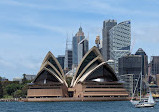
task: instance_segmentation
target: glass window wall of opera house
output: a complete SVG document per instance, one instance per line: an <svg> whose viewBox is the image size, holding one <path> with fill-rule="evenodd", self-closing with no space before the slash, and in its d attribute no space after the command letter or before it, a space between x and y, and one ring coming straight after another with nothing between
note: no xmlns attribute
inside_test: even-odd
<svg viewBox="0 0 159 112"><path fill-rule="evenodd" d="M35 78L29 86L28 92L27 95L27 100L30 101L101 101L105 100L104 101L110 100L114 101L119 100L128 100L129 98L128 93L121 82L119 82L112 68L103 60L102 56L99 51L96 47L93 47L85 54L77 68L72 80L70 87L68 87L64 73L62 68L57 60L51 52L48 52L48 53L44 59L40 68L40 69Z"/></svg>

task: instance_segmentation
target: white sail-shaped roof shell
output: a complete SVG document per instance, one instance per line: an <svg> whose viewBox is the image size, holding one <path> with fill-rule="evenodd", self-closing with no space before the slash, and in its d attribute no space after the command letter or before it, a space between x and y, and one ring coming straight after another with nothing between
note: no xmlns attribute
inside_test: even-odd
<svg viewBox="0 0 159 112"><path fill-rule="evenodd" d="M48 72L58 79L60 83L62 83L66 85L67 87L67 84L64 77L64 73L61 66L58 61L53 54L49 51L43 61L39 71L36 77L33 82L34 83L39 76L39 74L40 76L43 70L44 72L44 70Z"/></svg>
<svg viewBox="0 0 159 112"><path fill-rule="evenodd" d="M111 72L112 77L114 81L117 81L117 79L113 70L108 64L105 63L107 62L104 62L103 58L99 51L96 47L93 47L92 49L88 51L86 55L82 58L82 60L78 66L75 74L72 81L71 86L74 87L78 82L82 82L85 81L86 78L94 71L98 68L102 66L106 67L104 68L106 69L110 71L108 72ZM110 76L110 73L109 74Z"/></svg>

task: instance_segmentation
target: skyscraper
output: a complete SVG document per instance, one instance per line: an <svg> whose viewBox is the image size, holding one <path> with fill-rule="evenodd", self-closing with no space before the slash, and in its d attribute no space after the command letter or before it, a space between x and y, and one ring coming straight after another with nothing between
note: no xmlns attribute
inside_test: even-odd
<svg viewBox="0 0 159 112"><path fill-rule="evenodd" d="M68 40L68 39L67 37L66 44L65 56L64 61L64 69L65 73L72 69L72 42Z"/></svg>
<svg viewBox="0 0 159 112"><path fill-rule="evenodd" d="M137 52L136 51L135 55L131 54L132 55L127 55L120 58L119 59L119 77L120 75L129 74L135 74L135 76L136 80L142 71L143 76L146 76L147 75L148 67L148 59L146 54L140 47ZM141 55L142 54L144 55Z"/></svg>
<svg viewBox="0 0 159 112"><path fill-rule="evenodd" d="M148 68L147 70L148 66L148 59L146 54L140 47L135 54L135 55L133 54L124 56L120 58L119 59L119 76L121 80L126 81L127 85L130 85L127 83L128 79L129 81L134 80L132 81L133 83L133 92L134 90L136 85L137 85L139 77L141 76L141 72L142 74L142 75L144 78L147 74ZM129 78L130 73L132 75L134 76L132 77L130 76ZM138 89L140 85L141 84L138 84Z"/></svg>
<svg viewBox="0 0 159 112"><path fill-rule="evenodd" d="M125 85L127 83L128 86L129 81L128 84L127 82L128 80L131 81L132 79L133 84L132 82L133 86L132 84L133 87L130 88L134 91L136 86L138 82L138 77L139 79L142 69L142 56L140 55L135 55L131 54L131 55L124 56L120 58L119 59L119 76L120 80L125 81ZM129 76L131 73L133 77L129 77ZM132 91L130 90L127 91L131 92L132 95ZM138 88L140 86L140 84L138 84ZM138 91L140 89L137 89L137 90Z"/></svg>
<svg viewBox="0 0 159 112"><path fill-rule="evenodd" d="M103 22L102 37L103 41L102 42L102 54L105 61L108 61L110 58L110 52L109 45L110 47L109 41L110 37L109 34L109 30L116 25L117 25L117 21L113 20L106 20Z"/></svg>
<svg viewBox="0 0 159 112"><path fill-rule="evenodd" d="M65 55L58 55L57 59L60 64L62 68L63 69L64 69L64 65Z"/></svg>
<svg viewBox="0 0 159 112"><path fill-rule="evenodd" d="M72 69L72 50L68 49L66 49L65 53L65 57L64 68L67 72L68 71Z"/></svg>
<svg viewBox="0 0 159 112"><path fill-rule="evenodd" d="M118 73L118 60L119 58L128 54L130 54L131 37L131 25L130 21L126 21L122 22L116 25L109 30L109 45L110 59L115 61L115 72Z"/></svg>
<svg viewBox="0 0 159 112"><path fill-rule="evenodd" d="M80 63L84 55L88 52L89 46L88 40L85 38L83 40L78 43L78 65Z"/></svg>
<svg viewBox="0 0 159 112"><path fill-rule="evenodd" d="M152 55L150 64L151 68L151 75L154 75L159 74L159 56L153 56Z"/></svg>
<svg viewBox="0 0 159 112"><path fill-rule="evenodd" d="M73 65L75 68L78 64L78 43L84 39L85 38L84 33L82 30L82 27L80 27L79 30L73 38L72 41L72 53L73 61Z"/></svg>
<svg viewBox="0 0 159 112"><path fill-rule="evenodd" d="M141 62L142 66L142 74L144 77L148 75L148 57L145 52L142 48L139 48L135 54L136 55L141 55L142 57L142 64Z"/></svg>

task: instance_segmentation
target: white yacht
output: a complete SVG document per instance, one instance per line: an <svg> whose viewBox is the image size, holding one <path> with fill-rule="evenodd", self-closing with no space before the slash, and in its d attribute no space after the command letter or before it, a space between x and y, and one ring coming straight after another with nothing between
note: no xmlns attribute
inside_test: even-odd
<svg viewBox="0 0 159 112"><path fill-rule="evenodd" d="M139 108L142 107L154 107L155 103L155 102L152 96L151 92L150 92L148 100L142 100L139 102L135 104L135 107Z"/></svg>
<svg viewBox="0 0 159 112"><path fill-rule="evenodd" d="M149 92L149 96L148 99L144 99L146 98L142 99L141 97L142 93L141 92L142 92L141 88L142 88L142 71L141 74L139 78L138 79L139 82L139 79L141 79L140 81L140 101L134 100L133 99L129 101L134 105L134 106L138 108L145 107L154 107L155 103L155 102L152 96L151 92ZM139 83L137 82L135 90L132 98L133 98L138 84Z"/></svg>

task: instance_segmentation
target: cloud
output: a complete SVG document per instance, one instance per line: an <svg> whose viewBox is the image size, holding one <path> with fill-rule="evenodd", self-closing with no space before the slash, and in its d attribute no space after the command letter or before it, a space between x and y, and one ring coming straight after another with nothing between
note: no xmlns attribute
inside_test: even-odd
<svg viewBox="0 0 159 112"><path fill-rule="evenodd" d="M3 4L15 6L27 7L32 8L43 10L45 9L46 10L54 10L52 9L57 10L56 6L55 9L52 5L52 7L48 5L44 6L46 5L42 4L36 3L38 4L31 3L27 3L27 1L23 2L25 1L22 1L18 2L20 1L10 0L3 0L5 1L1 1L0 3Z"/></svg>
<svg viewBox="0 0 159 112"><path fill-rule="evenodd" d="M64 0L58 1L57 0L55 5L55 2L47 0L43 1L39 1L39 0L37 2L29 1L22 1L8 0L4 0L6 1L1 1L1 4L3 4L17 6L32 8L40 10L54 10L65 11L78 12L82 12L93 13L105 15L106 14L117 14L130 15L147 16L159 17L158 12L159 11L150 11L146 9L144 10L139 9L141 8L135 9L130 9L128 6L126 7L125 8L117 5L115 5L117 1L115 0L106 0L108 1L102 0L84 0L86 1L80 0L82 1L76 0L70 0L69 2ZM122 0L118 1L118 2L122 3L129 2L131 1L129 1ZM153 1L156 3L159 3L155 0ZM152 1L147 1L147 3L151 2ZM135 1L133 4L137 4Z"/></svg>
<svg viewBox="0 0 159 112"><path fill-rule="evenodd" d="M32 56L24 56L26 57L23 56L21 57L18 59L17 59L16 63L21 67L28 69L31 71L34 71L40 68L41 62L43 60L39 60L41 59L35 56L34 57Z"/></svg>
<svg viewBox="0 0 159 112"><path fill-rule="evenodd" d="M28 22L27 25L31 25L29 26L39 28L47 30L54 32L65 34L66 34L65 29L61 27L49 25L40 23L33 21L35 22L31 21L33 22Z"/></svg>
<svg viewBox="0 0 159 112"><path fill-rule="evenodd" d="M145 44L147 44L151 42L151 44L158 44L159 40L159 35L158 34L159 30L159 26L154 26L148 25L148 22L146 26L146 22L145 25L140 26L136 25L134 29L133 27L133 32L132 33L134 38L136 38L136 41L141 42L145 42Z"/></svg>
<svg viewBox="0 0 159 112"><path fill-rule="evenodd" d="M0 75L5 77L8 78L10 79L8 80L12 80L12 78L20 76L24 73L29 74L36 74L38 71L40 67L42 59L35 55L34 56L34 57L30 55L24 55L26 54L16 56L15 54L9 56L8 54L10 53L2 54L1 52L1 56L5 57L3 58L0 57Z"/></svg>
<svg viewBox="0 0 159 112"><path fill-rule="evenodd" d="M19 35L12 33L12 34L10 33L6 33L1 31L0 34L0 39L2 39L9 40L9 41L17 39L17 40L21 40L23 37Z"/></svg>
<svg viewBox="0 0 159 112"><path fill-rule="evenodd" d="M86 10L86 11L94 13L103 14L103 15L107 14L111 14L114 15L112 14L127 15L133 15L144 16L148 16L159 17L158 12L159 11L152 11L154 12L144 9L146 10L136 9L131 9L128 7L115 6L113 2L118 2L116 1L110 2L112 1L106 2L98 0L94 0L96 1L90 1L88 2L87 0L86 4L90 6L89 7L88 9L90 10ZM122 2L126 2L124 1L119 1Z"/></svg>
<svg viewBox="0 0 159 112"><path fill-rule="evenodd" d="M5 59L1 58L0 59L0 68L8 68L6 69L10 68L15 69L16 67L16 65L9 61Z"/></svg>
<svg viewBox="0 0 159 112"><path fill-rule="evenodd" d="M135 24L135 25L132 29L132 45L133 53L135 53L136 52L138 48L142 48L145 51L149 58L152 56L157 55L159 55L158 49L159 47L159 43L158 45L159 40L159 36L158 34L159 30L159 26L157 25L156 25L149 23L144 23L144 22L141 24Z"/></svg>

